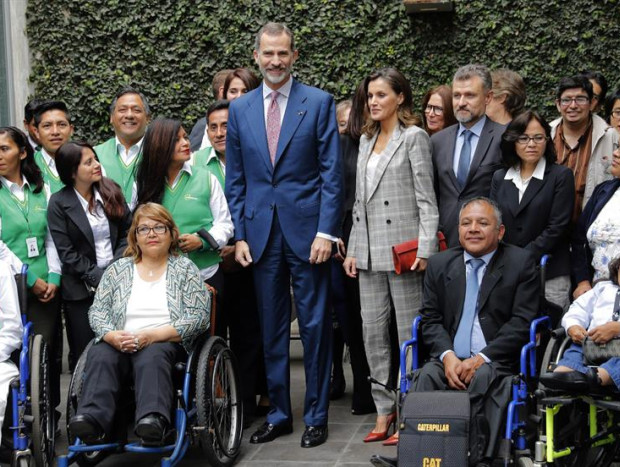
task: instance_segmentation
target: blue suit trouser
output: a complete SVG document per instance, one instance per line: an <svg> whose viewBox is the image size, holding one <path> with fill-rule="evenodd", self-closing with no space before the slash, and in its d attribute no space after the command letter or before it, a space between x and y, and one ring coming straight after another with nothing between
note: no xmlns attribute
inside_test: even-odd
<svg viewBox="0 0 620 467"><path fill-rule="evenodd" d="M330 262L312 265L306 259L300 260L288 245L281 230L278 218L275 214L270 235L264 254L254 266L254 273L258 307L263 338L265 365L271 409L267 417L268 423L277 424L293 423L290 396L290 371L289 358L291 303L290 290L291 278L301 338L304 350L304 364L306 383L306 392L304 404L304 420L306 425L314 426L327 424L332 353L331 345L332 323L329 307L330 291Z"/></svg>

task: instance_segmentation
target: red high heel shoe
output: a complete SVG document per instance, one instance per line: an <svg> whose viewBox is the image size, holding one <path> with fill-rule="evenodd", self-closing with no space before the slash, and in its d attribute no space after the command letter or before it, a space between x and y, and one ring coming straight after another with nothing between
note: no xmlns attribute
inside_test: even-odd
<svg viewBox="0 0 620 467"><path fill-rule="evenodd" d="M395 431L387 440L383 442L383 446L397 446L399 441L399 432Z"/></svg>
<svg viewBox="0 0 620 467"><path fill-rule="evenodd" d="M373 442L386 440L388 437L388 433L390 429L394 424L395 427L396 417L396 413L392 413L387 416L386 430L381 432L376 432L372 431L365 437L363 441L367 443L368 442Z"/></svg>

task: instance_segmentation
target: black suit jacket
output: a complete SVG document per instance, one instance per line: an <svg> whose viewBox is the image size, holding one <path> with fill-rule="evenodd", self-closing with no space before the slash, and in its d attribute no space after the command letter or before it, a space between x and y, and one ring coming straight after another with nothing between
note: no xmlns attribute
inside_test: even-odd
<svg viewBox="0 0 620 467"><path fill-rule="evenodd" d="M433 164L435 173L435 183L436 193L439 210L439 228L445 235L449 247L459 246L458 235L458 214L462 203L468 199L477 196L489 196L491 181L494 172L502 167L500 146L501 138L506 126L494 122L487 117L476 148L470 167L469 174L464 187L461 188L453 169L453 160L459 124L453 125L431 136Z"/></svg>
<svg viewBox="0 0 620 467"><path fill-rule="evenodd" d="M481 283L479 295L479 320L487 345L482 351L490 360L514 368L519 362L520 349L528 340L528 332L530 323L537 315L539 303L539 279L533 256L524 249L501 242L486 271ZM421 326L424 342L430 349L431 357L439 358L442 353L453 348L453 342L460 320L465 297L466 279L463 247L456 247L437 254L429 258L425 276Z"/></svg>
<svg viewBox="0 0 620 467"><path fill-rule="evenodd" d="M97 287L104 270L98 267L96 261L96 254L93 233L85 213L73 187L66 187L51 196L48 205L48 225L62 264L62 292L64 300L80 300L88 297L90 293L87 286ZM120 221L109 220L110 238L115 260L121 257L127 245L127 232L131 224L131 212L125 204L125 214Z"/></svg>
<svg viewBox="0 0 620 467"><path fill-rule="evenodd" d="M547 164L542 181L536 178L531 179L520 203L518 190L512 181L504 179L507 169L502 169L495 172L492 181L490 197L497 202L501 210L506 231L503 241L528 249L532 252L537 263L544 254L552 255L546 270L546 279L570 274L570 261L569 244L571 220L575 196L573 172L569 168L556 164Z"/></svg>

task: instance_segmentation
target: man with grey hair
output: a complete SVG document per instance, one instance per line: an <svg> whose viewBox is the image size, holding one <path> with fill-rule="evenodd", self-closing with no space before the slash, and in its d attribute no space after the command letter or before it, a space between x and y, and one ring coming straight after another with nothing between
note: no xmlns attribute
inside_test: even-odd
<svg viewBox="0 0 620 467"><path fill-rule="evenodd" d="M457 224L459 208L463 200L477 196L489 196L493 172L501 167L500 141L506 126L495 123L485 115L486 109L493 96L491 75L486 66L477 64L469 64L458 69L454 76L452 87L454 112L458 123L435 134L431 137L435 175L436 192L439 209L439 227L444 233L450 247L458 245L458 237Z"/></svg>
<svg viewBox="0 0 620 467"><path fill-rule="evenodd" d="M265 365L271 408L266 421L250 438L251 443L266 443L293 430L290 396L289 351L291 304L289 295L291 277L304 352L306 391L304 407L305 430L301 440L301 447L308 448L324 444L328 435L327 423L331 364L331 316L329 311L331 258L333 245L339 235L343 200L341 158L333 97L318 89L301 84L290 75L298 56L292 32L282 23L267 23L258 31L253 56L263 76L262 85L230 103L226 142L226 194L235 228L235 260L245 267L253 263L255 286L264 347Z"/></svg>
<svg viewBox="0 0 620 467"><path fill-rule="evenodd" d="M115 131L115 136L94 148L99 160L103 167L106 175L120 185L127 203L133 208L135 186L135 169L141 159L143 138L150 118L150 108L146 97L136 89L129 87L124 87L116 94L110 106L110 123Z"/></svg>
<svg viewBox="0 0 620 467"><path fill-rule="evenodd" d="M509 401L511 375L518 371L520 349L528 340L530 323L537 315L539 304L539 280L533 255L527 250L501 242L505 230L501 222L501 212L496 203L486 197L475 197L464 202L459 214L458 231L460 246L444 251L429 258L425 276L420 328L424 343L431 358L414 376L412 392L447 390L467 391L470 399L470 466L490 467L504 412ZM374 457L373 465L395 465L394 460Z"/></svg>

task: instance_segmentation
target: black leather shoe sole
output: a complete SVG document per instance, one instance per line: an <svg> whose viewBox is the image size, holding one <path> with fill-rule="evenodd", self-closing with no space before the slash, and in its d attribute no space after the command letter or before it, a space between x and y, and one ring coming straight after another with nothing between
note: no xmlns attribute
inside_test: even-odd
<svg viewBox="0 0 620 467"><path fill-rule="evenodd" d="M301 448L310 448L318 446L326 442L328 435L328 429L326 425L321 427L307 427L301 439Z"/></svg>

